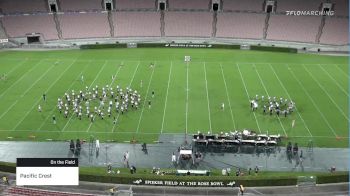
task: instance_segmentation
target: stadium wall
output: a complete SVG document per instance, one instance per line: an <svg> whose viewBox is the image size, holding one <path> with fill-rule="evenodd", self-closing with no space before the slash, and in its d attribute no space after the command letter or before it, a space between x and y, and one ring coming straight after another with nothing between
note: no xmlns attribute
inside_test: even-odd
<svg viewBox="0 0 350 196"><path fill-rule="evenodd" d="M347 45L337 46L333 45L319 44L296 42L275 41L267 40L242 39L220 38L214 38L182 37L160 37L134 37L130 38L114 38L92 39L79 39L61 40L49 41L45 43L51 46L57 45L58 46L64 45L73 47L82 45L91 44L97 44L126 43L183 43L206 44L217 44L240 45L256 45L265 46L280 47L295 48L299 50L299 52L318 52L318 48L319 49L324 52L339 52L344 53L349 51L349 46Z"/></svg>
<svg viewBox="0 0 350 196"><path fill-rule="evenodd" d="M248 187L257 186L278 186L297 185L298 177L294 175L288 176L280 176L276 175L266 176L253 176L245 177L240 176L238 177L233 175L231 176L223 176L219 175L215 176L186 176L166 175L162 176L151 174L121 174L117 175L113 174L109 174L106 172L102 173L93 169L85 168L81 168L79 174L79 181L98 182L108 183L127 184L135 184L135 181L142 179L143 182L147 180L150 181L172 181L173 183L186 182L221 182L226 185L230 183L234 182L233 186L239 184L243 184ZM348 182L349 180L349 176L348 172L337 172L333 173L315 174L317 184L331 183ZM0 162L0 171L3 172L16 173L16 164L14 163ZM170 183L168 186L172 186ZM140 171L143 169L139 169Z"/></svg>
<svg viewBox="0 0 350 196"><path fill-rule="evenodd" d="M177 37L173 37L169 38L165 37L160 38L154 37L133 37L131 38L100 38L80 39L58 40L47 41L43 44L32 44L28 45L25 38L8 39L11 41L11 44L0 44L0 49L31 50L59 49L79 49L81 45L85 45L89 44L96 45L105 44L128 43L182 43L205 44L212 44L235 45L247 45L254 46L252 45L273 47L296 48L298 51L298 53L308 53L325 54L344 55L348 55L349 49L349 45L336 46L332 45L292 42L277 41L265 40L241 39L219 38L215 38Z"/></svg>

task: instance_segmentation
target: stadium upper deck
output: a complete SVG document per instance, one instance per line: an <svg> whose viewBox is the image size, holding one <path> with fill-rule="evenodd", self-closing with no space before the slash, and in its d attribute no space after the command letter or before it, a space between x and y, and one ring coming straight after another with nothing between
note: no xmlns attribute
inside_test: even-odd
<svg viewBox="0 0 350 196"><path fill-rule="evenodd" d="M229 0L217 1L221 4L218 12L212 11L212 3L216 1L202 0L172 0L166 1L165 11L158 11L158 0L118 0L112 1L114 9L109 12L104 9L104 0L56 0L57 14L52 14L48 1L42 0L27 1L23 0L1 0L0 5L0 38L18 38L25 37L29 34L36 33L40 35L42 40L76 39L85 38L152 37L185 37L224 38L285 41L337 45L345 45L349 44L348 35L348 0L314 1L307 1L275 0L275 13L268 13L264 12L266 2L262 0L257 1ZM319 11L324 3L329 3L334 11L334 16L287 16L285 11Z"/></svg>

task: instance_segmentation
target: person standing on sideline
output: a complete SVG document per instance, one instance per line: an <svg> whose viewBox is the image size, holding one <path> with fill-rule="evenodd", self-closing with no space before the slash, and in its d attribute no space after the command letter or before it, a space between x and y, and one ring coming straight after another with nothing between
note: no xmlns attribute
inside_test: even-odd
<svg viewBox="0 0 350 196"><path fill-rule="evenodd" d="M255 170L255 175L258 175L259 169L257 165L254 170Z"/></svg>
<svg viewBox="0 0 350 196"><path fill-rule="evenodd" d="M129 153L127 150L124 154L123 158L124 166L126 166L126 168L129 168Z"/></svg>
<svg viewBox="0 0 350 196"><path fill-rule="evenodd" d="M53 124L56 124L56 119L55 115L53 115L52 120L53 120Z"/></svg>
<svg viewBox="0 0 350 196"><path fill-rule="evenodd" d="M174 152L172 155L172 162L174 166L176 163L176 156Z"/></svg>
<svg viewBox="0 0 350 196"><path fill-rule="evenodd" d="M239 188L241 195L245 194L244 193L244 189L243 185L240 185Z"/></svg>

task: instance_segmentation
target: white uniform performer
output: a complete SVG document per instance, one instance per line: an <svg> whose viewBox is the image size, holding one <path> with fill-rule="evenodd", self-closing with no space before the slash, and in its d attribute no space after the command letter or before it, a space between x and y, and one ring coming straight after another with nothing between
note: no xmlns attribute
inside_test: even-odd
<svg viewBox="0 0 350 196"><path fill-rule="evenodd" d="M221 109L224 110L224 101L221 105Z"/></svg>
<svg viewBox="0 0 350 196"><path fill-rule="evenodd" d="M253 104L253 112L255 109L256 111L258 107L258 103L254 101Z"/></svg>
<svg viewBox="0 0 350 196"><path fill-rule="evenodd" d="M100 145L99 140L96 140L96 153L98 153L100 148Z"/></svg>
<svg viewBox="0 0 350 196"><path fill-rule="evenodd" d="M38 105L38 111L41 112L42 112L42 110L41 105Z"/></svg>

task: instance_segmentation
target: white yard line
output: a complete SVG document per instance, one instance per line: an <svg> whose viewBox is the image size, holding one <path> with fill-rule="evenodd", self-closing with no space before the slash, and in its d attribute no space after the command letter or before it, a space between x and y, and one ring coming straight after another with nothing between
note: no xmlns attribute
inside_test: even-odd
<svg viewBox="0 0 350 196"><path fill-rule="evenodd" d="M8 88L0 94L0 98L9 90L19 82L29 73L41 63L44 59L41 60L32 66L32 68L30 69L25 73Z"/></svg>
<svg viewBox="0 0 350 196"><path fill-rule="evenodd" d="M41 77L40 77L28 88L27 89L25 92L20 95L21 98L24 97L27 92L33 88L33 86L35 86L37 82L41 80L54 66L51 66L46 72L41 75ZM8 113L15 105L19 100L18 99L13 103L15 104L13 104L7 109L5 113L3 113L0 117L0 119Z"/></svg>
<svg viewBox="0 0 350 196"><path fill-rule="evenodd" d="M71 89L75 83L75 81L79 80L79 79L84 72L87 67L88 67L87 64L85 64L84 69L80 72L76 78L76 80L70 84L70 85L66 91L67 93L70 89L71 91ZM49 115L47 115L47 116L44 121L43 121L38 129L39 131L42 127L43 126L44 126L46 122L52 114L56 108L55 106L51 111ZM73 64L77 62L78 61L74 61ZM63 94L62 97L63 99Z"/></svg>
<svg viewBox="0 0 350 196"><path fill-rule="evenodd" d="M129 84L129 89L131 86L137 71L140 64L140 61L139 61L136 68L134 72L131 80ZM119 120L120 113L118 113L116 120L117 122L113 125L112 132L113 134L116 125L118 122L118 118Z"/></svg>
<svg viewBox="0 0 350 196"><path fill-rule="evenodd" d="M329 72L325 70L322 65L319 64L319 66L328 76L328 77L332 79L333 81L344 94L349 98L349 95L347 91L346 93L346 91L332 76L328 73Z"/></svg>
<svg viewBox="0 0 350 196"><path fill-rule="evenodd" d="M329 94L328 92L318 81L308 69L303 65L303 67L311 77L318 85L329 98L340 112L347 121L350 122L348 116L343 112L339 106L333 99Z"/></svg>
<svg viewBox="0 0 350 196"><path fill-rule="evenodd" d="M18 99L12 104L11 105L0 117L0 119L8 113L12 108L13 107L17 104L19 100Z"/></svg>
<svg viewBox="0 0 350 196"><path fill-rule="evenodd" d="M236 66L238 69L241 79L245 89L246 94L248 98L249 101L250 99L250 97L245 83L241 72L238 64L236 62ZM261 131L257 118L255 114L255 112L253 112L254 117L256 121L257 126L260 133L261 133Z"/></svg>
<svg viewBox="0 0 350 196"><path fill-rule="evenodd" d="M56 66L54 65L53 65L42 74L41 75L29 88L28 87L26 91L22 93L20 97L24 97L33 87L34 86L45 76L46 76L49 71Z"/></svg>
<svg viewBox="0 0 350 196"><path fill-rule="evenodd" d="M341 73L345 76L346 76L349 81L350 77L348 74L347 72L346 74L346 72L337 66L340 64L332 64L336 66L335 67L339 70L340 70L340 74ZM321 65L323 64L318 64Z"/></svg>
<svg viewBox="0 0 350 196"><path fill-rule="evenodd" d="M171 64L169 74L167 87L166 96L164 107L163 116L162 120L161 133L163 133L164 127L165 114L166 112L167 104L169 89L171 77L172 67L173 65L171 61Z"/></svg>
<svg viewBox="0 0 350 196"><path fill-rule="evenodd" d="M320 114L323 119L334 135L335 136L337 137L337 134L336 133L329 123L327 119L320 110L319 108L310 95L304 87L291 69L288 69L301 88L311 101L314 106L316 109ZM286 65L288 66L287 63Z"/></svg>
<svg viewBox="0 0 350 196"><path fill-rule="evenodd" d="M189 93L189 62L187 62L186 65L186 97L185 112L185 133L187 136L188 130L188 109Z"/></svg>
<svg viewBox="0 0 350 196"><path fill-rule="evenodd" d="M27 57L25 60L19 63L9 71L6 73L7 76L15 70L29 60L28 59Z"/></svg>
<svg viewBox="0 0 350 196"><path fill-rule="evenodd" d="M129 86L130 88L132 84L135 77L137 71L141 62L138 62L137 66L134 72L131 80L129 84Z"/></svg>
<svg viewBox="0 0 350 196"><path fill-rule="evenodd" d="M226 93L229 106L231 115L231 118L234 126L234 130L236 130L236 125L235 123L232 109L229 95L226 81L224 73L221 62L220 65L222 75L224 82Z"/></svg>
<svg viewBox="0 0 350 196"><path fill-rule="evenodd" d="M110 84L108 85L111 86L112 86L120 70L121 66L119 66L116 73L113 78ZM89 126L86 132L89 132L91 127L93 123L91 121L89 125ZM98 110L101 108L101 105L99 105ZM95 119L95 116L92 118ZM123 62L120 63L123 64Z"/></svg>
<svg viewBox="0 0 350 196"><path fill-rule="evenodd" d="M40 96L39 98L33 105L30 110L28 110L26 114L23 117L15 126L13 129L14 130L18 127L29 114L34 108L34 107L38 105L38 104L42 98ZM57 82L64 74L74 63L74 62L70 64L59 76L56 80L52 83L51 84L46 90L47 93Z"/></svg>
<svg viewBox="0 0 350 196"><path fill-rule="evenodd" d="M203 68L204 66L205 80L206 91L207 99L208 114L209 122L209 131L212 132L212 128L211 115L210 107L209 98L208 87L207 83L209 82L207 82L206 65L204 61L204 65Z"/></svg>
<svg viewBox="0 0 350 196"><path fill-rule="evenodd" d="M41 130L42 126L44 126L44 125L49 118L52 114L56 108L55 106L50 112L49 116L48 114L47 116L43 122L41 124L38 129L39 130ZM66 91L67 93L75 83L76 82L72 82ZM78 75L76 80L78 80L81 76L81 75L83 72L83 71L79 73L79 75Z"/></svg>
<svg viewBox="0 0 350 196"><path fill-rule="evenodd" d="M291 96L290 95L284 85L279 78L277 74L271 64L269 64L274 74L278 80L280 84L286 93L289 99L292 100ZM304 125L304 126L307 130L310 136L312 137L312 135L307 125L306 124L305 120L303 119L301 115L298 111L297 107L295 105L296 112L302 121Z"/></svg>
<svg viewBox="0 0 350 196"><path fill-rule="evenodd" d="M92 88L91 87L99 76L106 65L107 63L107 61L105 60L103 65L100 69L96 76L95 77L93 81L89 86L88 89ZM61 131L64 132L69 123L74 115L71 115L70 117ZM90 60L88 64L91 64L92 60L91 62Z"/></svg>
<svg viewBox="0 0 350 196"><path fill-rule="evenodd" d="M254 63L253 65L255 70L262 85L265 91L269 97L270 97L270 96L264 83ZM288 136L285 129L283 124L282 123L279 116L277 116L278 119L283 130L285 134L285 136Z"/></svg>
<svg viewBox="0 0 350 196"><path fill-rule="evenodd" d="M154 68L153 66L152 71L149 83L148 84L148 85L145 98L143 104L143 105L140 116L138 123L138 124L137 128L136 133L139 133L140 124L142 119L143 113L147 99L149 91L149 90L152 80L155 68L156 68L156 64L154 64Z"/></svg>

